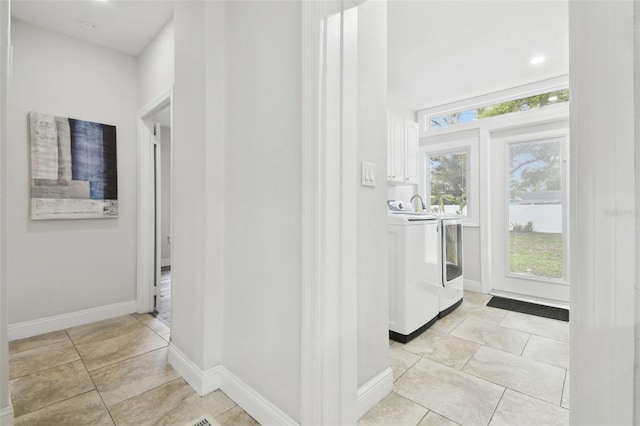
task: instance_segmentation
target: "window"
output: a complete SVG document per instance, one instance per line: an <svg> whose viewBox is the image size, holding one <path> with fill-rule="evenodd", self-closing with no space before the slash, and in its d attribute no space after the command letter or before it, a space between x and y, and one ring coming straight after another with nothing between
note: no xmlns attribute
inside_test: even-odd
<svg viewBox="0 0 640 426"><path fill-rule="evenodd" d="M429 196L431 213L448 213L467 216L467 205L469 156L467 151L461 152L453 152L429 155L430 183L430 192Z"/></svg>
<svg viewBox="0 0 640 426"><path fill-rule="evenodd" d="M444 213L460 215L463 219L463 224L477 226L478 220L479 165L478 160L478 132L474 130L450 134L445 137L427 137L427 144L420 146L424 159L421 169L421 192L430 211L434 213Z"/></svg>
<svg viewBox="0 0 640 426"><path fill-rule="evenodd" d="M462 111L455 112L441 115L428 117L428 129L437 129L459 124L471 122L482 119L515 112L523 111L569 101L569 89L549 92L527 97Z"/></svg>

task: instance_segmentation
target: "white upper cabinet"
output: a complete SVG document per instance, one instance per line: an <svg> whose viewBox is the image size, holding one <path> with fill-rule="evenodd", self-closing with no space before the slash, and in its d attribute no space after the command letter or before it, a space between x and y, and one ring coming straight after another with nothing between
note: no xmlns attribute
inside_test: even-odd
<svg viewBox="0 0 640 426"><path fill-rule="evenodd" d="M393 113L389 113L388 168L388 182L395 183L418 184L418 154L419 130L418 123L406 120L401 116Z"/></svg>
<svg viewBox="0 0 640 426"><path fill-rule="evenodd" d="M405 120L404 125L405 134L404 153L404 179L405 183L418 184L418 157L419 135L419 127L417 123Z"/></svg>

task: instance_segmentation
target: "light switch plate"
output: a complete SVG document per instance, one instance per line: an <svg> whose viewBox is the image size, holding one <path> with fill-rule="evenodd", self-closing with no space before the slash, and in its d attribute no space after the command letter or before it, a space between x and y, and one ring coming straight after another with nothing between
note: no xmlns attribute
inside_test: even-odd
<svg viewBox="0 0 640 426"><path fill-rule="evenodd" d="M376 166L375 164L362 161L361 164L361 186L368 186L375 187L376 183Z"/></svg>

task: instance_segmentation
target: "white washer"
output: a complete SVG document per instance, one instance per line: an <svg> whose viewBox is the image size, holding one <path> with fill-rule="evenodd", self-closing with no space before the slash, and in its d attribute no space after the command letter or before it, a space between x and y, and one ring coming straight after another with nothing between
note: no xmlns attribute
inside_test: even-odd
<svg viewBox="0 0 640 426"><path fill-rule="evenodd" d="M406 343L420 334L437 320L440 310L440 294L442 286L442 264L439 254L439 232L440 220L437 216L429 214L414 214L402 212L388 215L389 267L389 336L394 340Z"/></svg>

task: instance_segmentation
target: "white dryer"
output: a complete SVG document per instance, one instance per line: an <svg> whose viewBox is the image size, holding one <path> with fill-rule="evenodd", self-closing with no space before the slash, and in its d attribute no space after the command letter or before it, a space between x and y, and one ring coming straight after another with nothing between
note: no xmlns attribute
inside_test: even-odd
<svg viewBox="0 0 640 426"><path fill-rule="evenodd" d="M463 297L463 229L460 218L452 215L438 215L440 226L439 245L440 271L441 285L439 301L439 317L441 318L451 312L462 303Z"/></svg>

